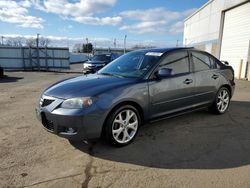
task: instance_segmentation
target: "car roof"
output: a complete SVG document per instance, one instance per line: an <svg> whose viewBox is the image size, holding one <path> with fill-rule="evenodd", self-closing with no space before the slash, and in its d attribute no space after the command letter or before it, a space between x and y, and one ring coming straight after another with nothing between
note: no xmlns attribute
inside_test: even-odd
<svg viewBox="0 0 250 188"><path fill-rule="evenodd" d="M173 48L155 48L149 49L137 50L139 51L147 53L148 52L153 52L164 53L177 50L182 50L195 49L191 47L175 47Z"/></svg>

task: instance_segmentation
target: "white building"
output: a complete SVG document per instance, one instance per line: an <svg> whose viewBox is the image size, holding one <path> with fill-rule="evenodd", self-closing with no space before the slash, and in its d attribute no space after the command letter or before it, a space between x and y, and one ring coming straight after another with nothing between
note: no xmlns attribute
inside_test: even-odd
<svg viewBox="0 0 250 188"><path fill-rule="evenodd" d="M250 81L250 69L249 71L250 63L250 0L209 0L209 1L186 19L184 25L184 33L183 42L184 46L193 46L211 53L217 57L222 60L228 61L230 65L234 68L236 77L244 78L248 78Z"/></svg>

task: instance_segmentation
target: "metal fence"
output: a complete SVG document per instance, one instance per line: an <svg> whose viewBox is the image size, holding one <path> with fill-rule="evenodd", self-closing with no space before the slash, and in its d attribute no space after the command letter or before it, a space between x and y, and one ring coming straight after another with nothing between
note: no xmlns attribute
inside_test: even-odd
<svg viewBox="0 0 250 188"><path fill-rule="evenodd" d="M67 48L42 47L37 48L35 47L16 47L0 46L0 66L4 68L6 70L37 70L39 71L43 70L47 71L52 70L69 69L69 49Z"/></svg>

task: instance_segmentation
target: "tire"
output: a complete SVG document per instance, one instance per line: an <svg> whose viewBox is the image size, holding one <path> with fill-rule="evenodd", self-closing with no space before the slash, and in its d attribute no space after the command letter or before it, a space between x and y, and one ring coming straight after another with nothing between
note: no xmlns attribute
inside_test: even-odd
<svg viewBox="0 0 250 188"><path fill-rule="evenodd" d="M228 110L230 103L231 95L229 91L226 87L221 87L217 93L216 96L215 100L213 104L210 109L214 114L218 114L219 115L223 114Z"/></svg>
<svg viewBox="0 0 250 188"><path fill-rule="evenodd" d="M139 128L141 124L141 118L139 113L137 109L134 107L130 105L124 105L114 110L108 118L105 125L105 130L104 135L106 140L109 144L114 146L119 147L125 146L131 143L135 138L138 132Z"/></svg>

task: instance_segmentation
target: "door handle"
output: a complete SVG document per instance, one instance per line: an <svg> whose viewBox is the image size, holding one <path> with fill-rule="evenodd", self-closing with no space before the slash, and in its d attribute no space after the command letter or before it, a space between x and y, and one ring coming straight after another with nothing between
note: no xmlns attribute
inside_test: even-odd
<svg viewBox="0 0 250 188"><path fill-rule="evenodd" d="M219 75L213 74L212 78L215 79L216 79L220 76Z"/></svg>
<svg viewBox="0 0 250 188"><path fill-rule="evenodd" d="M190 84L194 81L191 79L186 79L183 83L188 85L189 84Z"/></svg>

